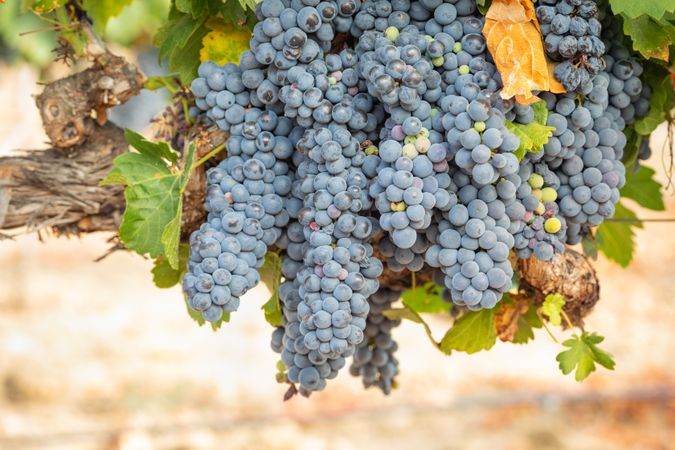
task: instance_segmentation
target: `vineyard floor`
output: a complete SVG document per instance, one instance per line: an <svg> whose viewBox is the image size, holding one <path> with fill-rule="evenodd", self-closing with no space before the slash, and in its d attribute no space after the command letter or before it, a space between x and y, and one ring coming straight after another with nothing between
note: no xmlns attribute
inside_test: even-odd
<svg viewBox="0 0 675 450"><path fill-rule="evenodd" d="M586 327L607 337L603 348L613 353L618 364L614 373L601 369L581 385L558 371L555 356L561 349L545 332L537 332L535 342L524 347L499 342L492 351L469 356L459 353L446 358L429 345L420 326L407 322L394 332L400 343L401 385L389 398L363 388L345 371L323 392L307 400L299 398L283 403L284 387L274 382L276 356L269 347L270 331L259 308L270 294L262 286L247 295L231 323L216 333L189 320L179 289L155 289L150 276L151 261L120 251L95 264L94 260L107 250L106 235L40 241L33 235L0 242L0 413L0 449L98 450L307 449L387 449L550 450L663 450L675 447L675 223L648 223L636 233L637 254L627 271L602 258L596 264L602 285L601 298ZM33 74L0 69L0 96L7 106L0 115L0 150L43 146L30 97L17 94L34 84ZM641 218L675 218L675 196L666 194L667 212L638 211ZM430 322L438 335L447 324L442 317ZM649 163L666 180L657 155ZM666 132L659 130L654 143L660 147ZM14 117L21 117L17 128L5 128Z"/></svg>

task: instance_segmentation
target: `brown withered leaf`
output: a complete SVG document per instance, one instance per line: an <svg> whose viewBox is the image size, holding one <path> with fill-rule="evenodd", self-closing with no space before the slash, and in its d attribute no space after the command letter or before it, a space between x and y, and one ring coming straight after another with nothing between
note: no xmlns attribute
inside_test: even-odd
<svg viewBox="0 0 675 450"><path fill-rule="evenodd" d="M554 79L552 72L553 68L546 59L537 20L534 12L534 8L531 0L494 0L486 16L486 23L482 32L486 38L488 47L494 59L503 81L502 98L508 98L515 97L520 104L530 104L539 100L532 91L549 91L557 93L565 92L564 87Z"/></svg>

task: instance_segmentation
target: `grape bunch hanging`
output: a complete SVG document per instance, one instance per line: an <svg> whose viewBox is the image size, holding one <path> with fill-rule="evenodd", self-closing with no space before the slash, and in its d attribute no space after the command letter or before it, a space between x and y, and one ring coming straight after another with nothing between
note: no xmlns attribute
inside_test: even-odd
<svg viewBox="0 0 675 450"><path fill-rule="evenodd" d="M388 394L399 371L391 331L398 323L382 314L401 294L377 282L383 271L432 271L449 303L472 311L494 307L511 287L514 272L509 255L550 261L612 215L626 177L622 159L626 145L625 126L649 112L649 90L641 85L642 66L622 47L604 18L603 7L592 0L542 0L536 9L546 52L558 64L554 75L569 92L561 94L542 92L553 134L541 151L517 155L521 140L506 126L534 121L535 108L499 96L503 84L482 33L485 21L474 0L264 0L258 4L250 49L242 53L239 64L204 62L191 86L197 102L192 114L201 114L229 133L226 159L207 171L206 221L190 238L190 262L182 284L191 307L210 322L238 309L241 296L260 282L259 271L269 250L281 251L283 282L278 290L284 323L272 333L272 348L279 353L289 380L304 396L323 389L353 357L349 372Z"/></svg>

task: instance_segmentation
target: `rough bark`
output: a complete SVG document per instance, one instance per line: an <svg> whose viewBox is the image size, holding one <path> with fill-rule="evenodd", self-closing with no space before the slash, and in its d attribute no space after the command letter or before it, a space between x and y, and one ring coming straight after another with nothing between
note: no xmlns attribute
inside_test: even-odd
<svg viewBox="0 0 675 450"><path fill-rule="evenodd" d="M521 279L521 288L538 303L542 303L547 295L555 293L561 294L565 298L566 303L563 309L568 315L574 325L583 325L583 318L588 315L599 299L600 287L599 281L595 271L587 257L569 248L564 254L558 256L551 262L542 262L533 257L526 260L518 259L517 266Z"/></svg>
<svg viewBox="0 0 675 450"><path fill-rule="evenodd" d="M86 70L48 84L36 100L42 119L44 128L54 148L68 148L81 144L97 130L95 124L102 125L107 122L107 109L124 103L130 98L138 94L142 88L145 78L139 70L123 58L106 52L96 58L92 66Z"/></svg>
<svg viewBox="0 0 675 450"><path fill-rule="evenodd" d="M32 150L13 154L7 157L0 158L0 229L9 230L24 227L29 231L50 230L58 234L69 234L94 231L113 231L117 229L124 208L123 189L118 186L98 186L100 180L106 176L112 166L112 159L128 149L122 130L111 123L101 127L93 124L91 137L83 143L67 149Z"/></svg>

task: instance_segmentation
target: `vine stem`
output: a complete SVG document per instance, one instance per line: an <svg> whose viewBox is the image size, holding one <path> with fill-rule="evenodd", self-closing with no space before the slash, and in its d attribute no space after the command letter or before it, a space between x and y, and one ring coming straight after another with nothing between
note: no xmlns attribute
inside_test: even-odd
<svg viewBox="0 0 675 450"><path fill-rule="evenodd" d="M203 164L211 158L217 154L225 148L225 144L221 144L221 145L217 147L213 150L200 159L193 167L193 170L197 168Z"/></svg>
<svg viewBox="0 0 675 450"><path fill-rule="evenodd" d="M549 328L544 317L543 318L541 314L537 309L537 315L541 321L544 328L552 339L556 344L560 344L559 340L557 339Z"/></svg>

